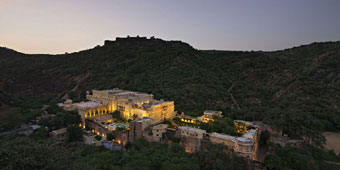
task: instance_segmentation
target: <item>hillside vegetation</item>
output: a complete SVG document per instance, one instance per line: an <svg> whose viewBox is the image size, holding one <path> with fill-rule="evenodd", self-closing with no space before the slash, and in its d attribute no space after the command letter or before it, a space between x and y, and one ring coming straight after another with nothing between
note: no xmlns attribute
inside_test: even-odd
<svg viewBox="0 0 340 170"><path fill-rule="evenodd" d="M104 45L75 53L58 55L27 55L5 48L0 48L0 97L2 105L12 105L7 96L17 99L22 97L35 98L67 98L77 99L84 98L85 90L118 88L141 91L154 94L155 98L175 101L176 110L195 116L201 115L203 110L208 109L222 110L225 115L235 119L256 120L262 120L277 127L282 129L292 136L299 136L321 130L340 130L340 42L315 43L281 51L268 52L212 51L205 51L197 50L185 43L178 41L165 41L158 39L129 38L108 42Z"/></svg>

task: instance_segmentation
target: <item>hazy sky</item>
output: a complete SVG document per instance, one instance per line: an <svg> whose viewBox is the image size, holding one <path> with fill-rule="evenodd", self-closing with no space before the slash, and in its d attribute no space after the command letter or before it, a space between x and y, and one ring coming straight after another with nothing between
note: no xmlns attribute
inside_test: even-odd
<svg viewBox="0 0 340 170"><path fill-rule="evenodd" d="M195 48L200 49L241 50L273 50L282 49L318 41L335 41L340 40L340 0L0 0L0 45L27 53L59 53L72 52L90 48L103 44L105 39L114 39L118 36L153 36L168 40L181 40L190 44Z"/></svg>

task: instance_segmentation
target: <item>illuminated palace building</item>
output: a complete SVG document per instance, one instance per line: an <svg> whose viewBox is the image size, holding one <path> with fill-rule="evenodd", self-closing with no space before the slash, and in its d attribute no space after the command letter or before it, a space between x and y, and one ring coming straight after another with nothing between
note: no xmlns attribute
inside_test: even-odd
<svg viewBox="0 0 340 170"><path fill-rule="evenodd" d="M152 94L149 94L140 92L136 92L118 89L113 89L109 90L92 90L92 95L88 90L86 93L86 98L90 101L86 102L74 103L75 104L69 103L71 104L64 103L63 106L66 110L68 106L70 110L78 110L84 124L85 119L90 119L102 115L111 113L117 110L121 112L121 117L125 118L126 120L135 118L139 118L148 117L154 119L155 122L160 122L165 119L169 119L175 117L174 106L174 102L172 101L155 100Z"/></svg>

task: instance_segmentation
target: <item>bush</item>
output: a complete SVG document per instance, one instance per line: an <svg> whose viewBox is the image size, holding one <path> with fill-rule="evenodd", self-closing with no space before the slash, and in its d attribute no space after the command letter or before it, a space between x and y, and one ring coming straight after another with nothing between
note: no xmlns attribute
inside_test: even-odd
<svg viewBox="0 0 340 170"><path fill-rule="evenodd" d="M270 135L269 131L265 130L266 131L262 131L260 137L260 144L262 145L266 145L267 141L270 139Z"/></svg>
<svg viewBox="0 0 340 170"><path fill-rule="evenodd" d="M323 163L325 161L340 162L340 157L334 154L335 153L328 152L314 146L308 145L303 149L297 148L290 146L281 147L280 145L275 145L273 154L267 155L265 159L265 163L268 169L288 169L286 168L293 169L302 170L306 169L310 170L327 169L328 165Z"/></svg>
<svg viewBox="0 0 340 170"><path fill-rule="evenodd" d="M48 130L46 128L42 127L40 128L35 130L33 134L30 135L30 138L37 140L47 139L49 135L48 134Z"/></svg>
<svg viewBox="0 0 340 170"><path fill-rule="evenodd" d="M111 132L112 133L108 133L107 136L107 140L111 141L115 139L115 134Z"/></svg>
<svg viewBox="0 0 340 170"><path fill-rule="evenodd" d="M98 135L97 136L96 134L95 139L98 141L102 140L102 136Z"/></svg>
<svg viewBox="0 0 340 170"><path fill-rule="evenodd" d="M76 126L72 125L74 126L69 126L67 129L66 137L66 141L67 143L74 142L83 142L83 132L80 127Z"/></svg>

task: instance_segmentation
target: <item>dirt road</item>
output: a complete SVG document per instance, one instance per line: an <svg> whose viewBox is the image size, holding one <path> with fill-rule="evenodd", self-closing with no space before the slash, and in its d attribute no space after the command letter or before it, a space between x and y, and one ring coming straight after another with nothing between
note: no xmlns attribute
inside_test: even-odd
<svg viewBox="0 0 340 170"><path fill-rule="evenodd" d="M331 149L334 150L337 155L340 153L340 132L324 132L323 134L327 140L326 145L325 143L325 148L329 150Z"/></svg>

